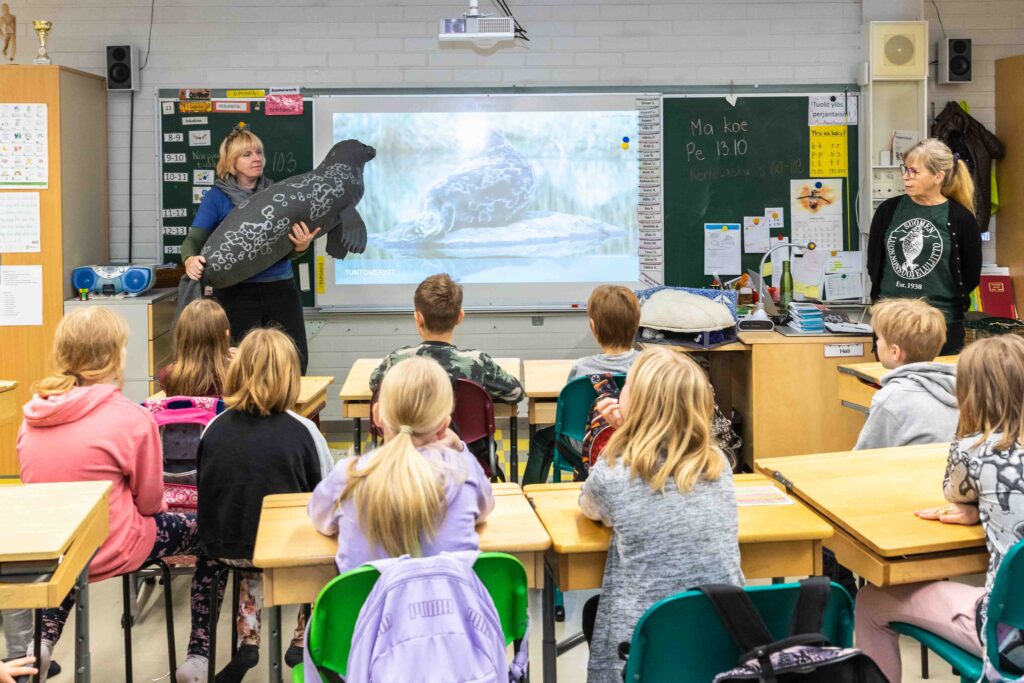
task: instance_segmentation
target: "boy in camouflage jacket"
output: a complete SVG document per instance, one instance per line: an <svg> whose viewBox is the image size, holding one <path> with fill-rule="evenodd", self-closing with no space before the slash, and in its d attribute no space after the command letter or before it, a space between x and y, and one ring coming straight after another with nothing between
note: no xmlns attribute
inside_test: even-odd
<svg viewBox="0 0 1024 683"><path fill-rule="evenodd" d="M464 378L480 384L495 402L515 403L522 399L524 392L519 381L501 368L489 355L479 350L461 349L451 343L455 327L465 318L462 308L463 288L444 273L427 277L417 288L414 297L414 316L418 332L423 340L419 345L400 348L390 353L371 375L370 388L375 394L387 370L396 363L416 355L428 356L437 361L453 379Z"/></svg>

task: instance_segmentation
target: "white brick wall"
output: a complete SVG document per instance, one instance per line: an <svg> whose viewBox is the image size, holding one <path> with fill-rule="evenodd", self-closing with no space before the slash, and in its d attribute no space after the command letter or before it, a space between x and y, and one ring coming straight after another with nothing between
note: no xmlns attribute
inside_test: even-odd
<svg viewBox="0 0 1024 683"><path fill-rule="evenodd" d="M156 5L151 54L136 103L135 132L134 255L142 259L157 254L155 138L152 91L158 87L335 86L407 86L640 85L853 82L861 55L859 41L862 7L860 0L660 0L513 0L509 1L532 40L483 54L463 46L439 45L435 35L437 18L459 15L467 4L462 0L159 0ZM150 5L146 0L11 0L12 10L19 18L19 61L30 61L35 40L27 21L46 16L55 22L49 48L56 62L102 74L104 67L103 46L128 41L145 51ZM948 33L965 33L975 39L975 84L933 90L937 104L967 96L983 124L994 121L993 59L1024 50L1024 1L937 0ZM544 328L531 327L529 317L471 316L459 340L495 353L537 357L569 357L593 350L584 323L571 316L549 316ZM382 316L360 316L332 322L311 342L313 372L343 375L352 357L381 353L412 338L410 322ZM127 257L128 99L113 94L109 106L112 257ZM933 38L940 34L933 7L925 2Z"/></svg>

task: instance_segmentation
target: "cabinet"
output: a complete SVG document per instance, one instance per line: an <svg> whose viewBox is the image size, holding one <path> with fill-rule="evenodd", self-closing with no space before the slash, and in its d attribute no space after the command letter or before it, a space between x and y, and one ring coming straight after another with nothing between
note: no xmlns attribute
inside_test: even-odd
<svg viewBox="0 0 1024 683"><path fill-rule="evenodd" d="M1024 185L1024 154L1020 154L1024 146L1024 119L1020 116L1024 103L1024 55L995 60L995 112L996 130L1009 151L1005 159L999 161L996 167L998 184L1000 191L1000 203L996 236L996 260L999 265L1008 267L1013 284L1018 316L1024 315L1024 205L1021 190Z"/></svg>
<svg viewBox="0 0 1024 683"><path fill-rule="evenodd" d="M129 335L123 394L131 400L141 402L158 390L155 378L160 368L169 361L172 351L172 337L170 329L177 302L177 290L173 288L153 290L137 297L102 299L96 298L85 301L70 299L65 302L64 310L66 315L80 307L100 306L108 308L126 321L130 330Z"/></svg>
<svg viewBox="0 0 1024 683"><path fill-rule="evenodd" d="M42 273L42 325L0 326L0 377L18 382L11 394L18 407L30 398L32 385L47 373L54 332L63 314L63 301L72 295L69 272L75 267L108 261L108 190L107 97L104 78L56 65L5 65L0 70L0 104L45 104L47 108L47 142L48 176L46 189L2 190L6 192L38 193L40 208L40 250L36 252L2 253L2 266L39 266ZM0 476L18 474L18 468L0 460Z"/></svg>

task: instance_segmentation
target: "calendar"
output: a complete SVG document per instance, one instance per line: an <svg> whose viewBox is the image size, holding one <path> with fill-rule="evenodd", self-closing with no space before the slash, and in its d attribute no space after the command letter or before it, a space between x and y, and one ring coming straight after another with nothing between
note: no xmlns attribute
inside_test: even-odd
<svg viewBox="0 0 1024 683"><path fill-rule="evenodd" d="M792 221L791 238L794 242L814 242L819 249L834 250L842 250L843 211L842 178L820 178L818 179L791 180L790 197Z"/></svg>

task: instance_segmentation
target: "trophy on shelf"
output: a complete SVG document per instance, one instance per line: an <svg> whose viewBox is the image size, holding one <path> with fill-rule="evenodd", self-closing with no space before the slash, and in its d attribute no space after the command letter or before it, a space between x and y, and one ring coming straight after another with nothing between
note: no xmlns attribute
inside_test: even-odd
<svg viewBox="0 0 1024 683"><path fill-rule="evenodd" d="M48 20L33 20L33 27L39 36L40 44L40 48L38 49L37 56L33 61L34 64L50 64L52 63L46 49L46 39L47 35L52 28L52 22Z"/></svg>

